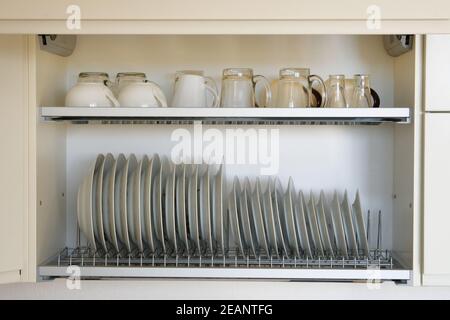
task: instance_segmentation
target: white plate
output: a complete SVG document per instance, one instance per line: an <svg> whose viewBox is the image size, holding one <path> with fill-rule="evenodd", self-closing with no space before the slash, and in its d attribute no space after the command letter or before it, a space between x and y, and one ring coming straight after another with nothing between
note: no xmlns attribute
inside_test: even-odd
<svg viewBox="0 0 450 320"><path fill-rule="evenodd" d="M107 240L112 244L116 252L119 252L120 249L117 237L115 222L115 181L116 175L117 161L112 154L108 153L105 159L104 177L103 184L104 187L103 192L103 217L104 227L106 235Z"/></svg>
<svg viewBox="0 0 450 320"><path fill-rule="evenodd" d="M135 220L137 219L134 207L135 207L135 190L136 170L139 170L139 164L135 155L130 153L128 164L128 172L126 197L127 209L127 223L130 245L130 249L132 249L132 243L134 243L140 251L138 240L139 237L141 242L142 240L140 230L141 229L137 230L136 226L138 222Z"/></svg>
<svg viewBox="0 0 450 320"><path fill-rule="evenodd" d="M152 207L152 212L153 220L155 227L154 229L160 246L163 253L166 253L166 237L164 232L163 203L163 189L165 185L165 172L167 164L167 160L163 157L161 160L156 153L153 158L153 162L154 170L155 175L153 180Z"/></svg>
<svg viewBox="0 0 450 320"><path fill-rule="evenodd" d="M94 184L93 188L94 192L94 207L93 205L94 213L94 223L95 227L94 232L96 238L98 242L105 251L107 251L107 248L103 223L103 211L102 204L103 184L105 157L101 155L102 160L101 161L100 166L94 175Z"/></svg>
<svg viewBox="0 0 450 320"><path fill-rule="evenodd" d="M322 243L317 216L317 210L314 195L311 190L310 194L310 198L306 210L309 223L310 233L311 231L312 238L314 245L315 252L321 256L325 255L324 254Z"/></svg>
<svg viewBox="0 0 450 320"><path fill-rule="evenodd" d="M278 247L282 249L285 256L289 256L289 253L286 235L288 230L285 229L286 225L284 214L279 214L284 212L283 200L282 196L283 192L281 184L277 177L273 181L271 195L275 222L277 234Z"/></svg>
<svg viewBox="0 0 450 320"><path fill-rule="evenodd" d="M245 249L243 241L243 237L241 231L238 213L238 200L236 192L236 188L239 183L238 178L235 176L234 178L232 190L230 195L228 199L229 204L228 206L229 210L230 224L232 234L239 253L245 254Z"/></svg>
<svg viewBox="0 0 450 320"><path fill-rule="evenodd" d="M305 214L306 202L302 191L299 191L298 198L294 206L294 211L296 219L296 223L298 234L301 244L304 253L310 257L313 257L312 252L310 244L310 239L306 221L306 212Z"/></svg>
<svg viewBox="0 0 450 320"><path fill-rule="evenodd" d="M223 182L223 166L221 165L211 185L212 186L211 191L212 218L213 232L213 237L217 245L220 252L224 255L226 248L225 232L224 223L225 219L224 208L223 191L224 187Z"/></svg>
<svg viewBox="0 0 450 320"><path fill-rule="evenodd" d="M187 216L186 211L186 164L180 164L177 168L176 192L176 205L177 227L179 236L184 245L187 252L189 252L190 245L188 237L188 228L186 216Z"/></svg>
<svg viewBox="0 0 450 320"><path fill-rule="evenodd" d="M292 253L295 257L300 257L299 240L297 236L294 207L296 206L296 194L292 179L289 177L288 187L285 194L284 199L284 209L285 209L284 213L286 224L287 233L286 234L290 249Z"/></svg>
<svg viewBox="0 0 450 320"><path fill-rule="evenodd" d="M239 207L238 211L241 218L242 225L242 229L246 246L255 257L256 255L256 245L257 245L253 230L252 228L253 224L250 209L250 200L251 194L248 193L250 189L249 184L248 178L245 178L244 188L242 190L239 180L236 186L236 192L239 199Z"/></svg>
<svg viewBox="0 0 450 320"><path fill-rule="evenodd" d="M260 181L257 177L257 182L256 182L259 187L261 192L260 195L260 199L262 203L262 210L265 224L265 228L268 240L269 247L271 255L279 256L278 243L277 237L276 232L277 234L275 223L271 193L272 181L269 179L267 186L266 192L262 192Z"/></svg>
<svg viewBox="0 0 450 320"><path fill-rule="evenodd" d="M165 232L169 241L169 243L173 249L175 254L179 253L178 252L179 246L178 242L176 228L175 195L176 173L176 167L169 164L169 168L167 172L167 175L165 191Z"/></svg>
<svg viewBox="0 0 450 320"><path fill-rule="evenodd" d="M114 218L116 234L117 237L120 241L119 245L119 249L122 244L126 246L125 241L126 243L126 238L123 232L124 232L125 227L121 225L123 220L122 215L122 179L124 168L127 162L126 158L123 154L119 154L116 163L116 169L114 181Z"/></svg>
<svg viewBox="0 0 450 320"><path fill-rule="evenodd" d="M345 234L342 217L341 210L337 193L335 190L332 202L332 221L335 238L336 243L337 255L347 257L348 255Z"/></svg>
<svg viewBox="0 0 450 320"><path fill-rule="evenodd" d="M188 187L188 210L189 226L189 230L190 240L192 240L196 246L196 250L197 249L199 253L201 249L200 239L199 224L199 197L198 174L198 165L192 165L192 175L190 175Z"/></svg>
<svg viewBox="0 0 450 320"><path fill-rule="evenodd" d="M144 157L137 165L132 173L132 178L130 182L130 189L132 198L131 201L131 206L132 210L128 213L131 218L132 223L128 224L131 230L132 240L138 249L141 254L144 250L143 236L142 234L144 210L143 207L143 188L141 188L143 177L142 178L144 166L147 167L148 158Z"/></svg>
<svg viewBox="0 0 450 320"><path fill-rule="evenodd" d="M357 190L355 200L352 206L354 216L356 221L358 241L358 246L363 252L365 256L368 256L369 252L369 248L366 229L366 225L364 221L363 211L362 208L359 194L359 190Z"/></svg>
<svg viewBox="0 0 450 320"><path fill-rule="evenodd" d="M120 236L121 240L124 244L127 251L131 253L131 245L129 231L130 231L128 217L129 217L128 212L130 210L132 199L130 190L130 186L131 174L136 166L137 164L137 160L133 153L131 154L125 163L121 171L120 178L120 211L121 229Z"/></svg>
<svg viewBox="0 0 450 320"><path fill-rule="evenodd" d="M342 212L344 224L344 229L346 234L347 244L348 249L349 253L353 255L358 256L358 249L355 230L353 223L352 213L348 199L347 191L345 190L344 196L343 200L341 204L342 208Z"/></svg>
<svg viewBox="0 0 450 320"><path fill-rule="evenodd" d="M200 186L200 223L201 239L206 243L206 247L211 253L214 250L213 243L211 223L211 219L210 190L210 172L208 167L206 167L206 170L201 179Z"/></svg>
<svg viewBox="0 0 450 320"><path fill-rule="evenodd" d="M77 212L79 227L89 243L93 248L95 252L97 248L94 231L93 205L94 201L93 188L95 172L98 170L103 160L103 155L98 155L94 165L90 169L88 173L84 178L82 183L79 188L77 202Z"/></svg>
<svg viewBox="0 0 450 320"><path fill-rule="evenodd" d="M323 246L324 252L328 255L334 256L333 247L330 236L329 228L327 223L326 202L324 193L321 191L318 204L317 205L317 217L320 233Z"/></svg>
<svg viewBox="0 0 450 320"><path fill-rule="evenodd" d="M143 229L142 227L143 239L153 254L156 250L156 243L152 213L153 197L152 198L153 192L153 179L155 176L154 165L154 158L150 159L146 156L144 156L145 161L146 165L144 167L144 177L142 183L141 189L143 193L143 207L144 211L143 222Z"/></svg>
<svg viewBox="0 0 450 320"><path fill-rule="evenodd" d="M269 257L270 253L269 246L267 240L266 232L264 224L264 219L262 215L261 201L260 197L261 191L261 187L257 180L253 194L253 196L251 199L251 204L253 221L255 228L256 241L259 249L264 252L259 252L260 255L264 254Z"/></svg>

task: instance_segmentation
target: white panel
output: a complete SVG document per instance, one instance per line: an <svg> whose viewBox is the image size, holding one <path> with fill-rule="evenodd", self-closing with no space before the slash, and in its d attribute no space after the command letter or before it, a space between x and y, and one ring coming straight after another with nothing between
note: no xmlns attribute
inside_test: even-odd
<svg viewBox="0 0 450 320"><path fill-rule="evenodd" d="M317 0L312 2L307 0L280 0L276 2L267 1L249 0L244 1L234 0L223 1L219 0L197 0L193 1L173 0L130 0L126 3L118 0L99 0L95 1L79 0L74 3L79 6L83 19L90 20L94 19L101 20L178 20L236 20L245 19L249 20L306 19L331 19L335 20L354 19L365 20L374 9L370 10L370 6L374 4L372 0L343 0L335 2L324 0ZM380 14L380 19L446 19L450 18L448 2L444 0L430 0L426 2L417 1L399 0L394 2L387 0L378 0L376 4ZM42 0L35 4L24 0L1 0L1 6L9 8L0 12L0 19L14 19L23 20L27 19L40 20L64 20L68 18L67 8L75 2L68 0L61 0L57 2L50 0Z"/></svg>
<svg viewBox="0 0 450 320"><path fill-rule="evenodd" d="M425 91L425 111L450 111L450 57L450 35L427 35L426 40Z"/></svg>
<svg viewBox="0 0 450 320"><path fill-rule="evenodd" d="M37 201L37 260L38 264L52 255L64 245L65 237L65 147L66 136L64 124L50 125L37 119L37 193L36 197ZM37 105L46 104L64 103L66 87L66 59L61 57L37 50ZM35 113L39 115L39 109Z"/></svg>
<svg viewBox="0 0 450 320"><path fill-rule="evenodd" d="M450 163L450 114L425 114L425 138L424 161L424 273L427 275L441 275L450 274L450 254L448 250L448 245L450 242L450 204L449 199Z"/></svg>
<svg viewBox="0 0 450 320"><path fill-rule="evenodd" d="M17 280L17 275L20 269L24 267L25 258L24 251L24 243L25 217L27 210L26 174L27 158L27 136L26 132L27 120L27 75L26 38L21 36L0 36L0 69L4 75L0 79L0 95L2 99L0 105L0 146L1 152L0 167L0 272L10 272L1 278L0 282L5 281ZM11 277L11 273L16 275Z"/></svg>

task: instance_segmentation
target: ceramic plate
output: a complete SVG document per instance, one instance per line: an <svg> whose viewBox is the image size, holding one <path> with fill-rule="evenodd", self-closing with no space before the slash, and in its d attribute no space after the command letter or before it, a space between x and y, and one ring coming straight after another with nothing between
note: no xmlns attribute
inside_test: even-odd
<svg viewBox="0 0 450 320"><path fill-rule="evenodd" d="M347 257L348 255L347 247L346 243L345 234L342 217L341 210L337 193L335 190L332 202L332 221L333 227L336 243L336 248L339 256L340 255Z"/></svg>
<svg viewBox="0 0 450 320"><path fill-rule="evenodd" d="M224 224L225 216L224 211L223 188L224 188L223 181L223 166L221 165L212 183L211 194L212 214L213 236L214 239L220 252L224 255L226 248L225 231Z"/></svg>
<svg viewBox="0 0 450 320"><path fill-rule="evenodd" d="M164 158L160 159L156 153L153 158L154 175L152 191L153 189L152 198L152 212L153 220L155 227L154 229L160 246L163 253L167 253L166 246L166 241L165 243L166 236L164 232L164 224L163 201L163 191L165 180L165 172L167 164L167 160Z"/></svg>
<svg viewBox="0 0 450 320"><path fill-rule="evenodd" d="M285 211L284 212L286 224L287 234L287 238L289 245L290 249L294 256L300 257L299 240L297 236L296 225L296 221L294 209L296 200L296 194L293 183L292 179L290 178L288 183L288 187L286 193L284 197L284 207Z"/></svg>
<svg viewBox="0 0 450 320"><path fill-rule="evenodd" d="M169 165L167 173L165 192L165 232L169 241L169 243L173 249L175 254L177 254L179 249L178 245L176 228L175 195L176 173L176 166Z"/></svg>
<svg viewBox="0 0 450 320"><path fill-rule="evenodd" d="M135 216L134 201L135 203L134 194L135 194L134 187L135 173L138 168L139 164L135 155L131 153L128 159L127 177L126 192L126 224L128 228L128 239L130 243L130 249L132 249L132 245L133 241L137 246L138 231L136 229L136 223L135 221L137 217Z"/></svg>
<svg viewBox="0 0 450 320"><path fill-rule="evenodd" d="M103 184L105 188L103 192L103 221L107 239L113 246L113 247L117 253L120 249L117 237L115 222L115 183L116 177L117 161L112 154L108 153L105 159L105 169L104 180Z"/></svg>
<svg viewBox="0 0 450 320"><path fill-rule="evenodd" d="M272 200L271 194L272 182L270 179L268 180L266 192L262 192L260 181L261 180L257 179L257 184L259 184L259 188L261 192L260 195L260 199L262 203L262 210L265 224L265 228L268 240L269 247L271 255L279 256L278 243L276 232L275 220L274 216Z"/></svg>
<svg viewBox="0 0 450 320"><path fill-rule="evenodd" d="M95 252L97 248L94 231L94 222L93 211L94 195L93 189L95 172L100 168L101 162L103 162L103 155L98 155L94 165L90 169L79 188L77 202L77 213L79 226L81 230L87 239L87 240L93 248Z"/></svg>
<svg viewBox="0 0 450 320"><path fill-rule="evenodd" d="M104 227L103 224L103 211L102 204L103 184L104 170L105 162L105 158L102 154L102 158L100 166L94 175L94 188L95 192L94 197L94 207L93 205L94 213L94 223L95 227L94 232L96 238L98 242L105 251L107 250Z"/></svg>
<svg viewBox="0 0 450 320"><path fill-rule="evenodd" d="M192 175L190 175L188 187L188 208L189 228L189 232L190 238L194 243L199 253L201 249L200 239L199 224L198 210L199 212L199 197L198 174L198 165L192 165Z"/></svg>
<svg viewBox="0 0 450 320"><path fill-rule="evenodd" d="M236 176L234 178L232 190L230 195L228 199L229 205L228 204L231 230L238 252L244 255L245 251L241 231L239 220L238 212L237 207L238 209L238 203L236 191L236 187L239 182Z"/></svg>
<svg viewBox="0 0 450 320"><path fill-rule="evenodd" d="M320 234L319 226L317 216L317 210L314 195L311 190L310 194L310 198L306 209L308 219L308 223L314 246L315 252L321 256L323 256L324 252L321 239Z"/></svg>
<svg viewBox="0 0 450 320"><path fill-rule="evenodd" d="M358 246L363 252L365 256L369 256L369 249L366 229L366 225L364 221L363 211L362 208L359 193L357 189L355 200L352 206L353 210L353 213L356 221L358 241Z"/></svg>
<svg viewBox="0 0 450 320"><path fill-rule="evenodd" d="M142 229L143 227L143 188L141 188L142 183L143 179L142 177L144 169L147 167L148 157L143 157L136 167L132 174L131 186L132 202L132 210L130 216L132 216L132 224L130 224L130 228L133 230L132 235L132 239L141 254L144 251Z"/></svg>
<svg viewBox="0 0 450 320"><path fill-rule="evenodd" d="M202 239L206 244L207 249L212 253L214 248L213 246L212 231L211 224L211 220L210 189L210 172L207 166L206 169L201 179L200 188L200 227Z"/></svg>
<svg viewBox="0 0 450 320"><path fill-rule="evenodd" d="M186 164L181 164L177 166L176 195L176 210L177 224L178 234L187 252L189 251L188 226L186 216L187 216L186 209Z"/></svg>
<svg viewBox="0 0 450 320"><path fill-rule="evenodd" d="M306 221L306 211L305 213L306 203L302 191L300 191L298 195L297 201L295 201L294 210L294 215L296 218L296 224L298 233L298 237L300 241L304 253L310 257L312 257L312 252L310 244L310 239Z"/></svg>
<svg viewBox="0 0 450 320"><path fill-rule="evenodd" d="M255 257L256 255L256 240L254 234L254 232L252 228L253 224L249 205L250 203L249 197L252 195L247 192L250 190L248 178L246 177L244 187L242 190L239 181L237 181L236 190L239 200L239 207L238 211L241 218L242 225L242 229L246 246Z"/></svg>
<svg viewBox="0 0 450 320"><path fill-rule="evenodd" d="M141 189L143 193L143 214L144 212L143 221L143 239L153 254L156 250L156 242L154 229L154 225L152 215L152 196L153 192L152 183L154 176L155 176L153 162L154 164L154 158L150 159L146 156L144 156L145 161L144 164L147 163L144 167L144 175L142 183Z"/></svg>
<svg viewBox="0 0 450 320"><path fill-rule="evenodd" d="M329 255L333 256L333 246L331 240L326 217L327 215L326 210L328 209L326 207L325 196L322 190L319 199L319 201L316 207L317 209L317 217L320 233L324 251L327 255Z"/></svg>
<svg viewBox="0 0 450 320"><path fill-rule="evenodd" d="M251 199L251 203L253 222L255 226L255 233L258 246L259 250L262 250L261 254L269 256L270 254L266 233L264 219L262 213L260 194L261 194L261 185L257 182L254 189L253 196Z"/></svg>
<svg viewBox="0 0 450 320"><path fill-rule="evenodd" d="M120 240L121 244L125 245L126 242L125 237L124 233L123 235L124 228L122 225L122 178L125 165L127 161L124 154L119 154L116 163L116 169L114 183L114 218L116 233L118 240Z"/></svg>
<svg viewBox="0 0 450 320"><path fill-rule="evenodd" d="M358 249L355 230L353 223L352 213L348 199L347 191L345 191L343 200L341 204L344 227L345 232L347 241L347 247L350 254L357 256L358 254Z"/></svg>
<svg viewBox="0 0 450 320"><path fill-rule="evenodd" d="M286 238L287 231L285 228L286 225L284 215L280 214L284 212L283 202L283 198L282 196L283 192L281 184L276 177L274 181L273 179L272 190L271 195L275 222L277 234L278 247L282 249L285 256L288 256L289 254L288 246Z"/></svg>

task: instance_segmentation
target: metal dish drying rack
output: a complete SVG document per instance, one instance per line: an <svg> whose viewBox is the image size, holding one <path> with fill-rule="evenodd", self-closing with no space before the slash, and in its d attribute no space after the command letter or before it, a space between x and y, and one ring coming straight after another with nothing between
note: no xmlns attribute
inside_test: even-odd
<svg viewBox="0 0 450 320"><path fill-rule="evenodd" d="M243 255L236 251L230 250L226 254L196 253L179 252L163 253L140 252L136 250L130 253L126 252L115 253L102 250L95 251L88 247L79 247L75 248L65 248L46 265L39 267L39 273L43 278L68 277L72 275L74 267L78 268L80 278L211 278L279 279L294 280L393 280L405 281L410 279L410 271L402 269L393 257L389 250L372 249L367 256L360 254L346 257L338 256L291 257L281 256L261 256Z"/></svg>

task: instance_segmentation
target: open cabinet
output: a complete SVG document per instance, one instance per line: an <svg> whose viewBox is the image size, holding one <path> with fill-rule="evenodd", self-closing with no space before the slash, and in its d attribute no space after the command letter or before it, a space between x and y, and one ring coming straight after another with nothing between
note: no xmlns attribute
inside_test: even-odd
<svg viewBox="0 0 450 320"><path fill-rule="evenodd" d="M28 212L36 221L27 227L36 231L36 238L29 240L30 250L35 250L36 260L27 262L30 269L37 268L37 279L71 276L69 265L80 266L83 278L154 278L244 278L302 280L394 280L419 285L421 270L420 207L420 155L422 56L422 36L414 36L414 49L396 58L387 55L380 35L78 35L75 52L67 58L40 51L36 37L30 36L28 54L32 67L29 93L33 94L29 119L37 128L28 135L36 140L35 151L28 157L36 177L35 210ZM264 259L228 257L224 258L204 257L203 264L197 260L187 261L172 257L143 256L124 257L93 255L79 256L80 252L67 249L86 245L86 240L77 228L77 189L98 153L149 155L155 154L169 155L175 143L170 137L174 129L183 128L192 133L194 120L204 121L203 131L213 127L223 133L228 128L278 129L279 135L279 165L276 173L285 189L290 177L306 195L312 191L317 198L322 189L329 201L336 189L340 198L347 189L352 201L355 193L359 190L365 213L371 211L371 226L380 224L380 238L373 232L368 242L372 249L383 249L387 256L378 256L377 261L362 259L294 258L276 258ZM372 87L376 89L382 101L379 110L287 109L268 108L199 110L182 109L153 110L117 109L113 110L71 109L64 107L65 94L75 83L81 71L106 71L112 79L120 71L144 71L149 79L158 83L170 102L174 76L177 70L203 70L219 84L222 70L234 66L251 67L256 73L265 75L270 81L277 79L279 69L289 66L307 67L325 79L331 74L344 74L348 77L360 73L370 74ZM234 176L249 177L253 184L260 171L259 165L226 165L226 195L230 192ZM1 184L3 197L8 186ZM383 219L378 222L378 211Z"/></svg>

